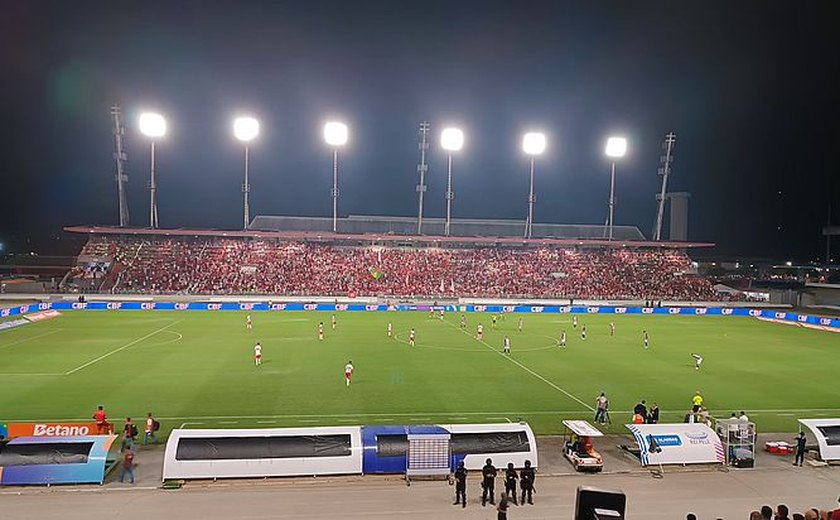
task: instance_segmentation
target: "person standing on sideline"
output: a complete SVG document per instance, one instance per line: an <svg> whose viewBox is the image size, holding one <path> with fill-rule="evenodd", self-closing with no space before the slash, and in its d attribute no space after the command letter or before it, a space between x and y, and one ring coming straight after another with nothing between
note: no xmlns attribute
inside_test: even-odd
<svg viewBox="0 0 840 520"><path fill-rule="evenodd" d="M793 464L795 466L802 466L804 461L804 457L806 450L806 437L804 432L800 431L799 434L795 440L796 444L795 460Z"/></svg>
<svg viewBox="0 0 840 520"><path fill-rule="evenodd" d="M659 421L660 411L657 403L655 401L652 406L648 412L648 423L653 424L657 424Z"/></svg>
<svg viewBox="0 0 840 520"><path fill-rule="evenodd" d="M522 494L520 503L524 505L527 497L527 503L533 505L532 494L534 490L535 472L531 465L530 460L526 460L523 468L520 473L520 486Z"/></svg>
<svg viewBox="0 0 840 520"><path fill-rule="evenodd" d="M512 462L509 462L505 474L505 496L510 497L514 504L517 505L517 491L516 491L518 475Z"/></svg>
<svg viewBox="0 0 840 520"><path fill-rule="evenodd" d="M136 425L129 416L127 417L124 425L123 432L123 437L121 449L125 449L127 448L133 452L135 448L135 441L138 434L138 430Z"/></svg>
<svg viewBox="0 0 840 520"><path fill-rule="evenodd" d="M606 414L608 401L604 393L605 392L601 392L596 401L596 411L594 419L594 422L601 424L605 424L606 420Z"/></svg>
<svg viewBox="0 0 840 520"><path fill-rule="evenodd" d="M159 423L154 419L153 414L149 412L145 421L143 445L147 445L150 439L155 444L157 444L157 440L155 434L157 430L156 425L159 429Z"/></svg>
<svg viewBox="0 0 840 520"><path fill-rule="evenodd" d="M692 412L698 413L702 407L704 400L701 394L700 390L697 390L695 394L692 398Z"/></svg>
<svg viewBox="0 0 840 520"><path fill-rule="evenodd" d="M497 506L497 520L507 520L507 512L509 507L507 495L503 493Z"/></svg>
<svg viewBox="0 0 840 520"><path fill-rule="evenodd" d="M489 502L495 506L495 479L497 475L497 469L492 463L492 459L488 458L482 469L482 506L485 506L489 495Z"/></svg>
<svg viewBox="0 0 840 520"><path fill-rule="evenodd" d="M464 509L466 506L466 488L467 472L463 460L461 460L454 474L456 495L454 505L458 505L460 501Z"/></svg>
<svg viewBox="0 0 840 520"><path fill-rule="evenodd" d="M129 476L129 481L132 485L135 484L134 467L134 461L133 463L134 455L131 449L124 448L122 451L123 456L120 471L119 481L124 482L126 476Z"/></svg>
<svg viewBox="0 0 840 520"><path fill-rule="evenodd" d="M348 362L345 367L345 373L346 385L348 388L351 384L351 382L352 374L354 370L354 365L353 367L352 361L348 361Z"/></svg>
<svg viewBox="0 0 840 520"><path fill-rule="evenodd" d="M97 430L97 434L100 435L108 434L112 432L112 426L107 420L107 414L104 410L103 406L99 405L96 411L93 415L95 422Z"/></svg>

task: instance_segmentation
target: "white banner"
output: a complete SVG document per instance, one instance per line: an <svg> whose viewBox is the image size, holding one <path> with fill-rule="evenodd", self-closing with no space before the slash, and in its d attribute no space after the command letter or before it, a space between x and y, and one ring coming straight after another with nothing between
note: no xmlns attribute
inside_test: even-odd
<svg viewBox="0 0 840 520"><path fill-rule="evenodd" d="M630 424L626 426L633 434L641 452L640 457L642 466L665 464L725 463L723 444L713 430L704 424L690 423L678 423L676 424Z"/></svg>

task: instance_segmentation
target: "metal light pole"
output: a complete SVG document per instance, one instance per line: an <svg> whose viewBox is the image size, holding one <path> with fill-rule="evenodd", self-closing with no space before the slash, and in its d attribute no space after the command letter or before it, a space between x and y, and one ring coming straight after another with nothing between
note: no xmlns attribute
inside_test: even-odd
<svg viewBox="0 0 840 520"><path fill-rule="evenodd" d="M446 218L444 230L444 236L450 236L451 212L451 205L454 198L454 193L452 189L452 153L462 149L464 142L464 133L459 129L450 127L443 130L441 134L441 147L448 152L447 182L446 203Z"/></svg>
<svg viewBox="0 0 840 520"><path fill-rule="evenodd" d="M331 192L333 204L332 225L333 232L337 233L337 212L338 190L338 148L346 144L348 137L348 128L344 123L336 122L328 122L324 127L324 138L327 144L333 147L333 182Z"/></svg>
<svg viewBox="0 0 840 520"><path fill-rule="evenodd" d="M155 230L158 226L158 216L156 196L156 170L155 149L156 139L161 138L166 135L167 126L164 117L156 113L143 113L139 119L139 125L141 133L151 138L150 171L150 227Z"/></svg>
<svg viewBox="0 0 840 520"><path fill-rule="evenodd" d="M535 161L536 156L540 155L544 152L546 145L546 138L543 133L529 132L524 135L522 143L522 148L525 153L530 156L530 176L528 203L528 214L526 222L524 237L529 239L532 238L533 228L533 212L536 199L534 191L534 183Z"/></svg>
<svg viewBox="0 0 840 520"><path fill-rule="evenodd" d="M616 159L623 157L626 153L627 145L626 139L622 137L610 137L607 141L605 149L605 154L612 159L611 164L610 189L609 203L608 232L609 240L613 240L614 234L614 218L615 196L615 173Z"/></svg>
<svg viewBox="0 0 840 520"><path fill-rule="evenodd" d="M428 137L428 133L430 129L430 124L425 121L420 123L419 133L420 135L418 146L420 150L420 163L417 168L420 176L419 183L416 188L418 195L419 203L417 232L418 236L422 234L424 195L427 188L425 184L425 175L428 169L426 162L426 152L429 148Z"/></svg>
<svg viewBox="0 0 840 520"><path fill-rule="evenodd" d="M240 141L244 143L244 181L242 186L244 215L243 216L243 230L247 230L250 222L250 207L249 196L250 192L249 173L249 143L259 135L259 121L251 117L239 117L234 120L233 127L234 136Z"/></svg>

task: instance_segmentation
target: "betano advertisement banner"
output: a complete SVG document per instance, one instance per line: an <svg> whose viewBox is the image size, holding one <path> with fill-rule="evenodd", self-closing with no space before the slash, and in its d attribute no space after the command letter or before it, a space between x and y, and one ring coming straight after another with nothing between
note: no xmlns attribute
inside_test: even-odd
<svg viewBox="0 0 840 520"><path fill-rule="evenodd" d="M96 435L97 431L95 423L7 423L5 426L7 438L28 437L52 437L83 436ZM2 433L2 425L0 425L0 433Z"/></svg>
<svg viewBox="0 0 840 520"><path fill-rule="evenodd" d="M724 450L721 442L713 430L704 424L692 423L678 423L676 424L631 424L625 425L633 434L640 449L640 459L643 466L666 464L704 464L725 463Z"/></svg>

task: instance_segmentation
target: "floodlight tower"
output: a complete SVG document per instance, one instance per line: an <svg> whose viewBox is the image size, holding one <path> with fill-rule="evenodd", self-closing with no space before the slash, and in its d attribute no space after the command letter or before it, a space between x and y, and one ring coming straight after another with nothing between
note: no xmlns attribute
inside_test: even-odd
<svg viewBox="0 0 840 520"><path fill-rule="evenodd" d="M418 147L420 151L420 163L417 168L420 178L419 183L416 187L418 194L419 203L417 232L418 236L422 234L423 207L424 201L424 195L427 188L425 184L425 175L428 169L426 162L426 153L429 148L428 136L430 129L430 124L424 120L419 127L419 138Z"/></svg>
<svg viewBox="0 0 840 520"><path fill-rule="evenodd" d="M448 152L447 184L446 201L446 216L444 232L445 237L450 235L451 212L451 205L454 198L454 193L452 190L452 153L462 150L464 139L464 134L460 129L450 127L444 129L441 134L441 147Z"/></svg>
<svg viewBox="0 0 840 520"><path fill-rule="evenodd" d="M242 186L242 190L244 201L244 220L243 229L247 230L250 221L249 200L250 187L249 180L249 143L258 136L260 128L258 120L252 117L237 117L233 123L233 131L236 139L244 143L244 182Z"/></svg>
<svg viewBox="0 0 840 520"><path fill-rule="evenodd" d="M331 193L333 201L333 232L337 233L337 222L338 178L338 149L346 144L348 139L348 128L344 123L338 122L327 122L324 127L324 138L326 143L333 147L333 183Z"/></svg>
<svg viewBox="0 0 840 520"><path fill-rule="evenodd" d="M609 208L608 226L609 240L613 240L614 213L615 199L615 168L616 160L622 157L626 154L627 144L626 139L622 137L610 137L607 141L605 149L605 154L611 158L611 174L610 185Z"/></svg>
<svg viewBox="0 0 840 520"><path fill-rule="evenodd" d="M659 197L657 214L653 239L656 241L661 241L661 234L664 218L665 203L667 186L673 160L673 148L675 144L676 137L673 132L669 132L665 137L662 146L664 153L660 158L661 166L658 171L662 178L661 191Z"/></svg>
<svg viewBox="0 0 840 520"><path fill-rule="evenodd" d="M156 194L155 146L156 140L165 136L167 129L166 121L162 115L155 113L142 113L139 119L139 127L141 132L151 139L150 181L150 227L155 230L158 226L158 216Z"/></svg>
<svg viewBox="0 0 840 520"><path fill-rule="evenodd" d="M535 204L534 181L535 157L543 153L546 145L546 139L543 133L529 132L524 135L522 143L522 149L530 158L530 184L528 200L528 213L524 236L529 239L532 238L533 216L534 202Z"/></svg>
<svg viewBox="0 0 840 520"><path fill-rule="evenodd" d="M125 164L127 160L127 155L123 148L123 139L125 132L120 105L113 105L110 110L114 123L113 136L114 134L114 152L113 156L116 164L116 178L118 190L119 224L120 227L125 227L129 225L129 210L126 193L126 187L125 185L128 181L128 176L125 170Z"/></svg>

